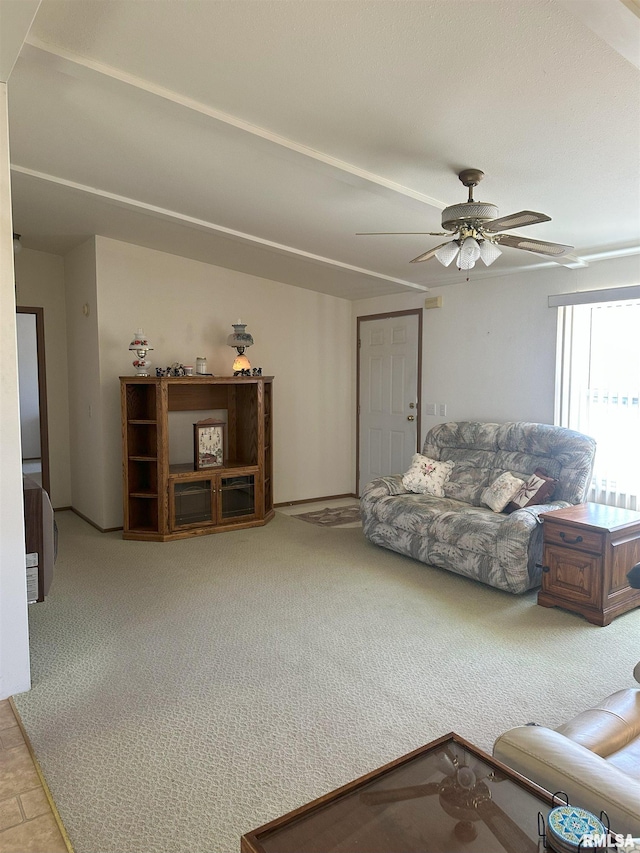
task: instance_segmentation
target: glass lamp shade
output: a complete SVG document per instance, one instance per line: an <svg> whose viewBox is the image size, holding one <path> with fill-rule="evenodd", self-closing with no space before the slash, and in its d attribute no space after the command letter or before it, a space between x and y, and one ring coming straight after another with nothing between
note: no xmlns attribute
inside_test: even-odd
<svg viewBox="0 0 640 853"><path fill-rule="evenodd" d="M238 354L233 363L232 367L233 371L248 370L252 367L246 355L242 354Z"/></svg>
<svg viewBox="0 0 640 853"><path fill-rule="evenodd" d="M442 246L435 252L435 256L438 261L445 266L449 266L458 254L460 248L459 245L455 240Z"/></svg>
<svg viewBox="0 0 640 853"><path fill-rule="evenodd" d="M467 237L463 242L460 251L457 264L459 269L464 270L472 269L480 256L480 247L477 241L472 237Z"/></svg>
<svg viewBox="0 0 640 853"><path fill-rule="evenodd" d="M249 346L253 345L254 341L251 335L245 331L246 325L239 320L237 324L232 324L234 331L227 339L227 345L237 348L241 348L240 352Z"/></svg>
<svg viewBox="0 0 640 853"><path fill-rule="evenodd" d="M502 253L496 244L484 239L480 245L480 257L486 266L488 266L494 262Z"/></svg>
<svg viewBox="0 0 640 853"><path fill-rule="evenodd" d="M143 332L142 329L138 329L135 334L129 346L129 350L135 352L137 357L133 362L137 375L144 376L148 376L151 362L146 359L147 352L153 350Z"/></svg>

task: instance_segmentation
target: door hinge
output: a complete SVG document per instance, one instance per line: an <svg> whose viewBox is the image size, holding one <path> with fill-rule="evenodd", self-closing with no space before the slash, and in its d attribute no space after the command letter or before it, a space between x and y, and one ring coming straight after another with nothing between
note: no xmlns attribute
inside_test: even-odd
<svg viewBox="0 0 640 853"><path fill-rule="evenodd" d="M357 346L359 350L361 347L361 339L358 339Z"/></svg>

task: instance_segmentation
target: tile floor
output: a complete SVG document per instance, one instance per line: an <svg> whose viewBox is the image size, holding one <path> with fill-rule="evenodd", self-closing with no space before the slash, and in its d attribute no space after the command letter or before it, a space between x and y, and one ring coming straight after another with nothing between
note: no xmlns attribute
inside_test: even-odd
<svg viewBox="0 0 640 853"><path fill-rule="evenodd" d="M9 700L2 700L0 704L0 853L68 853L71 849L66 843L53 812L28 747Z"/></svg>

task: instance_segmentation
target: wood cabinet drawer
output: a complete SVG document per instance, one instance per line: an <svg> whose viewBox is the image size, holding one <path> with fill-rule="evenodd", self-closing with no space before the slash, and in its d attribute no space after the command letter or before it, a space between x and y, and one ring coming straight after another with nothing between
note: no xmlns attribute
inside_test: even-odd
<svg viewBox="0 0 640 853"><path fill-rule="evenodd" d="M544 549L544 558L545 564L542 577L542 591L567 601L595 606L600 603L600 585L598 581L602 571L602 565L599 557L586 554L582 555L571 549L547 545Z"/></svg>
<svg viewBox="0 0 640 853"><path fill-rule="evenodd" d="M573 549L590 552L601 555L604 543L604 534L584 528L577 528L571 525L555 523L545 519L544 524L544 539L545 543L569 547Z"/></svg>

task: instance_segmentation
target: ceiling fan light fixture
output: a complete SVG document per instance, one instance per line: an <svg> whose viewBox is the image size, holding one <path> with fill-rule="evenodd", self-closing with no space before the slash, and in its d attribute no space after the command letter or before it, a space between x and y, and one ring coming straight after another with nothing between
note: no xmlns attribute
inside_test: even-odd
<svg viewBox="0 0 640 853"><path fill-rule="evenodd" d="M458 254L460 248L458 243L454 240L441 246L435 253L435 257L440 263L446 267L449 266Z"/></svg>
<svg viewBox="0 0 640 853"><path fill-rule="evenodd" d="M496 244L485 239L480 244L480 257L486 266L491 265L502 253Z"/></svg>
<svg viewBox="0 0 640 853"><path fill-rule="evenodd" d="M477 241L472 237L470 236L465 238L460 248L457 265L460 270L468 270L473 268L476 262L480 257L480 246Z"/></svg>

